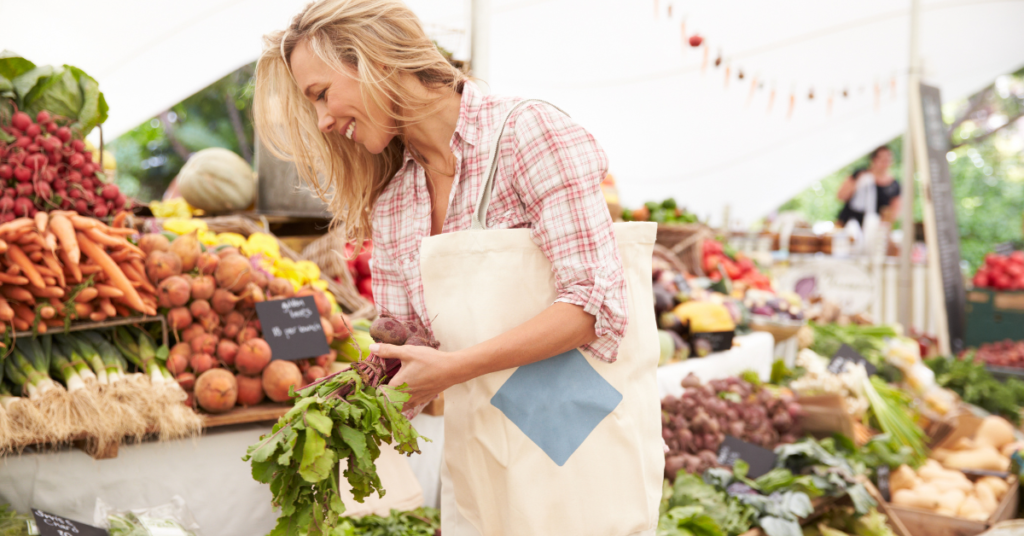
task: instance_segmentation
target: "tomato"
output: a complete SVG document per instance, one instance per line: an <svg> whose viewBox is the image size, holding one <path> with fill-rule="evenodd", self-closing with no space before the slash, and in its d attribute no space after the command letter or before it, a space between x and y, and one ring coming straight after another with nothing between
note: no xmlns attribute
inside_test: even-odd
<svg viewBox="0 0 1024 536"><path fill-rule="evenodd" d="M979 270L976 274L972 280L974 287L979 288L989 287L989 274L985 271Z"/></svg>

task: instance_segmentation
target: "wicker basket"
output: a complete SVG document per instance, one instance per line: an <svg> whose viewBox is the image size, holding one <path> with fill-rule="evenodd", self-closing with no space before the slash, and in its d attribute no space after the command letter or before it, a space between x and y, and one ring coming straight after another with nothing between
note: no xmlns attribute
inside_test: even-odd
<svg viewBox="0 0 1024 536"><path fill-rule="evenodd" d="M705 240L714 238L714 232L704 224L694 224L658 224L656 244L663 246L678 257L690 273L700 276L704 275L702 267L702 247Z"/></svg>
<svg viewBox="0 0 1024 536"><path fill-rule="evenodd" d="M341 283L334 281L332 277L321 276L328 282L328 288L335 297L342 308L354 318L373 318L376 314L375 307L359 294L350 277L342 279ZM253 220L243 216L233 215L204 218L210 231L218 233L225 232L233 232L246 236L259 232L268 232L265 228ZM305 260L310 260L297 253L279 240L281 255L294 261ZM320 264L323 275L323 266Z"/></svg>

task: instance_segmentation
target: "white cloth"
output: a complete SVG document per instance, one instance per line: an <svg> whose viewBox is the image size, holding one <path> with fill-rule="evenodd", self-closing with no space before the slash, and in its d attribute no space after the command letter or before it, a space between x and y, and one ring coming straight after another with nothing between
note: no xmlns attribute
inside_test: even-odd
<svg viewBox="0 0 1024 536"><path fill-rule="evenodd" d="M858 177L855 191L850 201L850 206L852 210L866 214L877 214L877 188L875 178L873 174L869 172L864 172Z"/></svg>

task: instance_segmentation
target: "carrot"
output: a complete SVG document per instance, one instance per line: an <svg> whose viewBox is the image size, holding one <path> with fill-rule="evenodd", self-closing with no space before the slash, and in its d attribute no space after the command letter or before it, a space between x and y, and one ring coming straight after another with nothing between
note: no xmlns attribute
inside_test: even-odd
<svg viewBox="0 0 1024 536"><path fill-rule="evenodd" d="M143 312L145 307L138 293L129 281L125 273L106 253L103 249L82 233L78 233L77 238L83 253L102 267L103 271L109 278L112 285L124 292L128 304L132 309Z"/></svg>
<svg viewBox="0 0 1024 536"><path fill-rule="evenodd" d="M35 263L38 263L42 261L42 251L38 248L31 252L26 252L26 254L31 261Z"/></svg>
<svg viewBox="0 0 1024 536"><path fill-rule="evenodd" d="M93 305L86 303L75 303L75 316L79 318L84 318L89 316L94 310Z"/></svg>
<svg viewBox="0 0 1024 536"><path fill-rule="evenodd" d="M118 303L119 304L113 304L117 314L116 316L123 317L128 317L132 315L131 311L125 306Z"/></svg>
<svg viewBox="0 0 1024 536"><path fill-rule="evenodd" d="M47 287L55 287L57 284L57 280L55 277L51 276L44 275L43 277L44 283L46 283Z"/></svg>
<svg viewBox="0 0 1024 536"><path fill-rule="evenodd" d="M56 235L51 232L52 231L47 231L45 235L44 240L46 245L46 249L52 252L55 252L57 248L57 240Z"/></svg>
<svg viewBox="0 0 1024 536"><path fill-rule="evenodd" d="M48 213L44 211L40 211L36 213L34 218L37 230L41 233L45 233L47 228L48 220Z"/></svg>
<svg viewBox="0 0 1024 536"><path fill-rule="evenodd" d="M113 228L118 228L123 227L128 215L128 212L124 210L117 212L112 221L110 226Z"/></svg>
<svg viewBox="0 0 1024 536"><path fill-rule="evenodd" d="M19 218L10 222L0 225L0 236L12 233L23 228L34 225L34 220L27 218Z"/></svg>
<svg viewBox="0 0 1024 536"><path fill-rule="evenodd" d="M100 222L94 219L75 214L70 217L72 223L75 229L79 231L83 231L94 228L100 225Z"/></svg>
<svg viewBox="0 0 1024 536"><path fill-rule="evenodd" d="M12 264L7 268L6 273L10 274L11 275L19 275L22 273L21 272L20 268L16 265Z"/></svg>
<svg viewBox="0 0 1024 536"><path fill-rule="evenodd" d="M8 258L21 269L32 284L39 288L45 288L45 285L39 272L21 248L14 244L10 244L7 254Z"/></svg>
<svg viewBox="0 0 1024 536"><path fill-rule="evenodd" d="M54 318L56 315L56 309L50 305L47 305L40 308L40 317L45 320Z"/></svg>
<svg viewBox="0 0 1024 536"><path fill-rule="evenodd" d="M96 288L92 287L88 287L81 290L75 298L76 303L86 303L90 302L98 297L99 292Z"/></svg>
<svg viewBox="0 0 1024 536"><path fill-rule="evenodd" d="M0 321L4 322L8 322L14 318L15 314L9 303L7 302L6 298L0 297Z"/></svg>
<svg viewBox="0 0 1024 536"><path fill-rule="evenodd" d="M11 242L15 242L20 245L25 246L31 244L35 244L34 229L29 229L27 233L21 234L17 240Z"/></svg>
<svg viewBox="0 0 1024 536"><path fill-rule="evenodd" d="M138 272L132 263L121 263L120 266L124 271L126 276L127 276L134 282L140 283L140 288L151 294L156 294L156 288L152 286L145 275L145 272Z"/></svg>
<svg viewBox="0 0 1024 536"><path fill-rule="evenodd" d="M5 253L7 250L7 242L3 240L0 240L0 253Z"/></svg>
<svg viewBox="0 0 1024 536"><path fill-rule="evenodd" d="M60 242L61 247L65 252L70 263L76 265L80 263L81 259L81 255L72 221L62 214L51 215L50 228Z"/></svg>
<svg viewBox="0 0 1024 536"><path fill-rule="evenodd" d="M116 316L117 313L114 307L109 298L101 298L98 300L99 306L101 311L108 316Z"/></svg>
<svg viewBox="0 0 1024 536"><path fill-rule="evenodd" d="M34 306L35 302L34 296L25 287L5 285L0 288L0 294L9 299L19 302L29 303Z"/></svg>
<svg viewBox="0 0 1024 536"><path fill-rule="evenodd" d="M6 333L7 327L6 323L0 323L0 335L2 335ZM6 348L6 344L2 347Z"/></svg>
<svg viewBox="0 0 1024 536"><path fill-rule="evenodd" d="M55 286L41 289L29 286L29 290L36 298L62 298L66 292L63 289Z"/></svg>
<svg viewBox="0 0 1024 536"><path fill-rule="evenodd" d="M44 323L47 327L52 328L63 328L64 324L63 319L57 318L53 318L49 319L44 319L42 323Z"/></svg>
<svg viewBox="0 0 1024 536"><path fill-rule="evenodd" d="M98 292L99 297L106 298L119 298L124 296L124 293L120 290L112 286L104 284L96 284L94 287Z"/></svg>
<svg viewBox="0 0 1024 536"><path fill-rule="evenodd" d="M103 271L101 267L95 264L81 264L80 267L80 272L84 275L89 275L99 273Z"/></svg>
<svg viewBox="0 0 1024 536"><path fill-rule="evenodd" d="M16 331L28 331L31 327L31 323L23 320L19 318L15 317L12 322Z"/></svg>
<svg viewBox="0 0 1024 536"><path fill-rule="evenodd" d="M26 321L30 324L35 321L35 314L33 310L27 306L20 303L12 304L16 317L22 320Z"/></svg>
<svg viewBox="0 0 1024 536"><path fill-rule="evenodd" d="M134 253L127 249L121 249L110 252L110 257L116 262L120 264L125 262L129 260L133 257Z"/></svg>
<svg viewBox="0 0 1024 536"><path fill-rule="evenodd" d="M30 282L27 278L20 276L13 275L5 273L0 273L0 283L6 284L17 285L26 285Z"/></svg>
<svg viewBox="0 0 1024 536"><path fill-rule="evenodd" d="M44 253L43 258L44 263L49 270L54 273L61 287L66 287L66 281L63 270L52 251L48 251Z"/></svg>
<svg viewBox="0 0 1024 536"><path fill-rule="evenodd" d="M59 252L59 257L62 262L66 272L70 275L72 281L79 284L82 280L82 274L78 263L73 263L69 262L67 253L62 248Z"/></svg>
<svg viewBox="0 0 1024 536"><path fill-rule="evenodd" d="M99 244L110 247L117 248L126 248L132 252L144 258L145 254L140 248L128 242L125 238L118 236L117 237L106 234L98 227L85 231L87 236Z"/></svg>
<svg viewBox="0 0 1024 536"><path fill-rule="evenodd" d="M94 322L101 322L107 319L108 316L104 313L100 312L94 312L89 315L89 319Z"/></svg>
<svg viewBox="0 0 1024 536"><path fill-rule="evenodd" d="M48 267L36 264L34 267L44 278L48 276L51 277L55 277L55 274Z"/></svg>
<svg viewBox="0 0 1024 536"><path fill-rule="evenodd" d="M27 226L13 231L7 235L7 241L10 243L16 243L22 239L26 235L30 232L34 232L34 228Z"/></svg>
<svg viewBox="0 0 1024 536"><path fill-rule="evenodd" d="M19 244L22 248L25 253L28 254L38 252L43 250L43 248L34 242L30 242L26 244Z"/></svg>

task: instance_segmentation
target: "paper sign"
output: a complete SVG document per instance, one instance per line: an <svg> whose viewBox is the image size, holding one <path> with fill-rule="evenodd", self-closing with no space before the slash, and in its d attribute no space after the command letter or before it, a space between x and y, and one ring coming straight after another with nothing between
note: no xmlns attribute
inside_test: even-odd
<svg viewBox="0 0 1024 536"><path fill-rule="evenodd" d="M313 296L305 296L259 302L256 306L264 337L271 347L272 359L295 360L320 356L330 351L323 329L320 316Z"/></svg>
<svg viewBox="0 0 1024 536"><path fill-rule="evenodd" d="M756 445L741 440L731 435L726 435L718 451L718 463L725 466L733 466L737 460L742 460L748 464L749 468L747 478L755 479L765 474L774 468L777 458L774 452Z"/></svg>
<svg viewBox="0 0 1024 536"><path fill-rule="evenodd" d="M828 371L834 374L839 374L843 372L846 363L861 364L865 367L867 374L870 376L877 374L877 368L850 346L843 344L832 358L828 367Z"/></svg>
<svg viewBox="0 0 1024 536"><path fill-rule="evenodd" d="M891 501L890 476L890 470L889 466L883 464L878 467L876 473L877 487L884 500L887 502Z"/></svg>
<svg viewBox="0 0 1024 536"><path fill-rule="evenodd" d="M39 536L108 536L108 531L98 528L51 514L33 508L32 512L34 516Z"/></svg>

